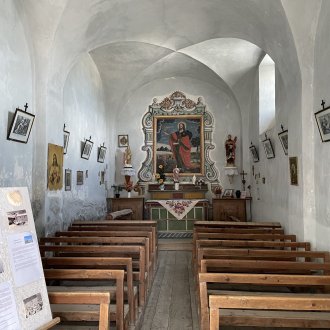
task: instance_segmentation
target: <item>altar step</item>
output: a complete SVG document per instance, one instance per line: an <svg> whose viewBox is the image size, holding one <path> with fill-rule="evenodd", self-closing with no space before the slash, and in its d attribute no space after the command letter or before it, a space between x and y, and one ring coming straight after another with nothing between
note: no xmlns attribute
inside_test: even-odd
<svg viewBox="0 0 330 330"><path fill-rule="evenodd" d="M191 239L193 234L191 233L193 232L172 232L168 231L164 232L160 231L158 233L158 238L160 239L164 238L165 239L187 239L185 238Z"/></svg>

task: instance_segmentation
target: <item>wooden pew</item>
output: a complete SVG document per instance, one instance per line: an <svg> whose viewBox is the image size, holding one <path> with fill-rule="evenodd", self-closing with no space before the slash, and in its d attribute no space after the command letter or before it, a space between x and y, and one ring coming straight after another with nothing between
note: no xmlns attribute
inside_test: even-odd
<svg viewBox="0 0 330 330"><path fill-rule="evenodd" d="M44 269L45 280L48 281L52 280L61 281L67 280L82 281L90 280L91 281L101 280L108 281L115 281L116 285L116 310L115 314L116 328L122 330L127 328L126 323L124 320L124 270L114 270L76 269ZM98 313L96 316L90 315L90 319L97 320L99 317ZM80 316L86 314L85 310ZM111 313L110 318L111 320Z"/></svg>
<svg viewBox="0 0 330 330"><path fill-rule="evenodd" d="M132 258L112 258L106 257L102 258L98 257L43 257L42 260L43 268L46 269L88 269L122 269L125 271L126 279L125 281L127 286L127 298L129 307L130 319L130 323L135 323L137 315L137 298L134 291L133 281L133 277ZM115 297L115 288L107 287L108 291L110 290L111 294ZM125 293L125 287L124 289L124 295Z"/></svg>
<svg viewBox="0 0 330 330"><path fill-rule="evenodd" d="M42 257L46 257L45 252L52 252L53 256L64 257L130 257L134 260L138 260L138 268L139 294L139 305L144 306L146 298L147 288L145 263L145 248L141 246L133 246L93 245L47 245L39 245L40 253Z"/></svg>
<svg viewBox="0 0 330 330"><path fill-rule="evenodd" d="M293 250L298 250L298 249L306 251L310 251L311 247L310 242L294 242L272 241L273 240L265 241L259 241L237 240L211 240L207 239L205 240L196 240L193 246L192 259L194 265L197 265L197 259L198 249L203 247L208 248L232 248L243 249L241 248L250 249L270 249Z"/></svg>
<svg viewBox="0 0 330 330"><path fill-rule="evenodd" d="M314 261L317 262L330 263L330 253L321 251L300 251L278 250L240 249L208 248L198 248L197 263L197 271L200 272L201 270L201 259L214 259L218 260L227 259L237 260L260 261L301 261L310 262Z"/></svg>
<svg viewBox="0 0 330 330"><path fill-rule="evenodd" d="M99 330L110 330L110 321L109 317L110 307L110 293L105 291L103 292L48 292L49 301L51 305L54 304L62 304L66 305L78 304L99 305ZM71 307L66 307L64 311L64 315L68 315L68 310ZM62 317L63 322L63 314L60 312L56 312L55 315Z"/></svg>
<svg viewBox="0 0 330 330"><path fill-rule="evenodd" d="M272 327L277 326L282 327L315 328L330 328L330 313L323 317L314 312L317 310L321 310L330 312L330 295L326 294L306 294L284 293L268 292L264 293L256 292L255 293L242 291L230 292L226 291L222 294L211 294L209 299L207 285L211 283L227 284L229 283L233 285L246 284L262 286L294 287L317 288L321 286L330 286L330 276L305 275L243 274L219 273L199 273L199 291L201 302L200 318L201 320L201 330L216 329L220 319L220 325L253 326ZM258 313L254 310L250 314L249 311L224 313L221 309L219 317L219 308L239 308L243 305L262 311ZM267 311L273 307L278 310L281 304L285 310L306 311L313 311L312 313L307 314L295 313L294 317L290 314L276 312L271 314ZM229 296L227 305L222 305L226 300ZM212 315L210 315L209 308L212 308Z"/></svg>
<svg viewBox="0 0 330 330"><path fill-rule="evenodd" d="M220 228L216 228L210 227L212 228L206 227L194 227L193 231L195 232L206 233L227 233L248 234L284 234L284 229L282 228L224 228L226 227Z"/></svg>
<svg viewBox="0 0 330 330"><path fill-rule="evenodd" d="M81 236L77 237L67 237L64 236L60 237L45 237L39 239L39 245L54 244L61 244L63 247L63 243L68 244L73 244L77 245L81 244L88 245L94 244L95 245L129 245L127 246L136 245L145 246L146 255L145 259L146 263L147 279L149 287L151 285L153 273L153 266L150 261L150 243L149 238L143 237L101 237L95 236L85 237Z"/></svg>
<svg viewBox="0 0 330 330"><path fill-rule="evenodd" d="M282 227L280 223L278 222L246 222L224 221L219 221L213 220L215 221L195 221L194 223L194 227L205 228L280 228Z"/></svg>
<svg viewBox="0 0 330 330"><path fill-rule="evenodd" d="M92 223L85 225L80 225L78 224L69 226L67 231L118 231L123 232L130 233L130 235L134 236L134 232L138 231L139 232L143 231L150 232L152 236L151 240L152 250L155 251L153 255L153 259L154 265L157 265L158 245L157 228L153 226L149 225L142 226L142 224L131 224L126 222L132 222L128 220L122 220L118 222L122 222L126 223L122 225L116 223L119 221L103 221L103 225L93 224ZM144 223L144 221L140 221L140 223Z"/></svg>

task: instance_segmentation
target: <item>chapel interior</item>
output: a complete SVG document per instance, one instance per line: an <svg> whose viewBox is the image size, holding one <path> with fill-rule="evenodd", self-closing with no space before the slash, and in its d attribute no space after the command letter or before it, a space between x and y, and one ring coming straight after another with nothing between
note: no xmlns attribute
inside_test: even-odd
<svg viewBox="0 0 330 330"><path fill-rule="evenodd" d="M190 251L194 221L174 219L157 200L197 199L192 220L217 221L278 222L285 232L296 235L297 241L309 242L312 251L330 251L330 174L329 170L330 152L330 94L329 83L330 41L330 0L324 0L94 0L2 0L0 6L0 59L1 131L0 188L27 187L37 238L52 236L57 232L67 230L73 221L103 220L113 211L135 209L127 220L157 220L160 265L155 275L158 291L152 291L147 298L151 303L143 313L146 319L137 323L136 329L205 329L190 308L188 326L180 323L174 308L168 308L173 320L164 324L151 317L155 297L166 297L167 291L161 286L173 281L172 291L182 295L195 291ZM169 139L183 120L196 140L190 138L197 160L190 155L192 167L186 166L184 158L179 161L173 149L157 149L156 145L170 145ZM220 220L221 210L217 203L224 199L226 203L239 201L244 213ZM172 161L165 169L165 190L161 191L158 174L163 156ZM30 126L21 135L17 110L29 120ZM183 272L177 279L170 277L178 270ZM186 287L175 285L180 279ZM179 298L172 303L184 305ZM172 233L183 240L171 239ZM0 236L0 247L6 238ZM171 170L177 166L179 175ZM198 304L195 300L194 305L197 314ZM4 222L0 228L6 232Z"/></svg>

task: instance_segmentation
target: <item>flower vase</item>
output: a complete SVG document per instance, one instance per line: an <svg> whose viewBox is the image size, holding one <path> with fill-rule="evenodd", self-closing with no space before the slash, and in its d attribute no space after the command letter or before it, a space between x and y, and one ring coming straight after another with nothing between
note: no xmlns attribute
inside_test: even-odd
<svg viewBox="0 0 330 330"><path fill-rule="evenodd" d="M162 183L159 187L160 190L165 190L165 185L163 184Z"/></svg>

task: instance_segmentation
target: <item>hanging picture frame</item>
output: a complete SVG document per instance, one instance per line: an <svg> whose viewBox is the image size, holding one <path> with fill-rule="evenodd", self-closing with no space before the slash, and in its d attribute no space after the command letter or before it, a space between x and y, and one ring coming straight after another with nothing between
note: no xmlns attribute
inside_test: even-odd
<svg viewBox="0 0 330 330"><path fill-rule="evenodd" d="M104 163L106 152L106 150L107 148L103 146L100 146L98 150L98 156L97 161L101 163Z"/></svg>
<svg viewBox="0 0 330 330"><path fill-rule="evenodd" d="M298 157L289 157L289 165L290 177L290 181L291 185L298 185Z"/></svg>
<svg viewBox="0 0 330 330"><path fill-rule="evenodd" d="M65 191L71 191L72 181L72 171L69 169L65 169Z"/></svg>
<svg viewBox="0 0 330 330"><path fill-rule="evenodd" d="M66 125L64 123L63 136L64 139L63 144L63 153L66 154L67 154L67 150L69 141L70 133L69 131L65 130Z"/></svg>
<svg viewBox="0 0 330 330"><path fill-rule="evenodd" d="M77 171L77 185L83 185L84 181L84 172L82 171Z"/></svg>
<svg viewBox="0 0 330 330"><path fill-rule="evenodd" d="M90 156L92 150L93 144L92 140L91 142L91 136L90 139L87 139L84 144L82 149L81 158L86 159L88 160Z"/></svg>
<svg viewBox="0 0 330 330"><path fill-rule="evenodd" d="M26 111L24 111L18 108L17 107L13 118L13 119L11 123L9 132L7 138L9 140L10 140L22 143L27 143L31 132L32 127L35 117L36 116ZM27 109L27 104L26 107Z"/></svg>
<svg viewBox="0 0 330 330"><path fill-rule="evenodd" d="M259 157L258 152L256 148L252 143L251 141L251 146L249 147L251 154L253 162L259 162Z"/></svg>
<svg viewBox="0 0 330 330"><path fill-rule="evenodd" d="M265 152L267 159L275 158L275 155L273 147L270 139L268 138L266 138L266 139L262 141Z"/></svg>
<svg viewBox="0 0 330 330"><path fill-rule="evenodd" d="M125 146L125 148L129 146L129 139L128 135L118 135L118 147L120 148L124 148Z"/></svg>
<svg viewBox="0 0 330 330"><path fill-rule="evenodd" d="M279 133L278 132L278 136L279 138L284 151L285 155L288 155L288 130L285 130L283 131Z"/></svg>
<svg viewBox="0 0 330 330"><path fill-rule="evenodd" d="M315 113L315 117L319 131L321 138L322 142L326 142L330 141L330 107L327 107Z"/></svg>

